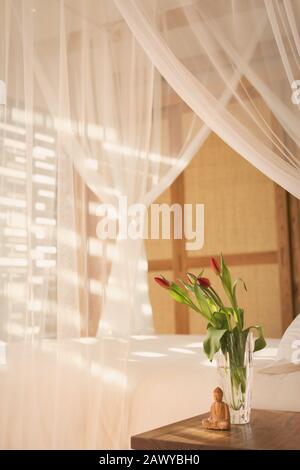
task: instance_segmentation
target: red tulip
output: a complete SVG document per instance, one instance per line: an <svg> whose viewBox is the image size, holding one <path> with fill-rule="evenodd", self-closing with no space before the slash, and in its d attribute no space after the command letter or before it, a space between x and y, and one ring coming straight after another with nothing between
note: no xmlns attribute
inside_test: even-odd
<svg viewBox="0 0 300 470"><path fill-rule="evenodd" d="M170 286L170 282L163 277L162 276L160 277L155 277L154 280L162 287L168 289Z"/></svg>
<svg viewBox="0 0 300 470"><path fill-rule="evenodd" d="M220 274L221 272L220 266L216 259L212 257L210 261L210 264L212 269L216 274Z"/></svg>
<svg viewBox="0 0 300 470"><path fill-rule="evenodd" d="M202 277L198 277L197 280L198 284L202 287L205 288L209 288L211 285L210 280L208 278Z"/></svg>

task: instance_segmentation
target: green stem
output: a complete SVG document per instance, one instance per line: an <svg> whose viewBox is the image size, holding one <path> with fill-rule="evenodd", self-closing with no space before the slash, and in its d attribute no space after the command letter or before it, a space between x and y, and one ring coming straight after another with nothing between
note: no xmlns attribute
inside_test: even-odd
<svg viewBox="0 0 300 470"><path fill-rule="evenodd" d="M214 287L209 287L209 291L210 290L212 291L214 295L217 300L217 303L221 306L219 307L224 307L224 305L221 299L217 293L213 288Z"/></svg>
<svg viewBox="0 0 300 470"><path fill-rule="evenodd" d="M229 332L232 332L232 328L231 323L230 314L229 314L225 311L226 318L227 320L228 328Z"/></svg>
<svg viewBox="0 0 300 470"><path fill-rule="evenodd" d="M245 401L245 396L247 385L247 368L244 364L245 352L246 343L242 342L240 334L234 336L232 332L228 337L227 344L227 353L228 372L230 375L231 397L231 405L234 410L239 410L243 405Z"/></svg>

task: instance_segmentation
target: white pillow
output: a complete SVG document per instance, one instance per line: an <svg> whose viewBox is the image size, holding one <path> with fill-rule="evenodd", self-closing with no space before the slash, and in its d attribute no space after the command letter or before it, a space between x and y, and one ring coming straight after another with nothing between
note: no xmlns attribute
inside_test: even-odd
<svg viewBox="0 0 300 470"><path fill-rule="evenodd" d="M279 345L276 360L284 360L288 362L300 362L300 313L288 327L280 341Z"/></svg>

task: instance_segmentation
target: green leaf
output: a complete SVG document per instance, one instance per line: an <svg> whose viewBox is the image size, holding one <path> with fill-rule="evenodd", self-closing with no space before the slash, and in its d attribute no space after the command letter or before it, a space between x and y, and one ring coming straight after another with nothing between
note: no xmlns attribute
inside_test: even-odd
<svg viewBox="0 0 300 470"><path fill-rule="evenodd" d="M227 316L227 320L228 326L231 325L231 317L235 318L234 317L234 309L230 307L224 307L223 305L222 310L226 315Z"/></svg>
<svg viewBox="0 0 300 470"><path fill-rule="evenodd" d="M211 311L212 313L217 312L218 312L220 307L218 306L212 298L208 297L207 300L208 303Z"/></svg>
<svg viewBox="0 0 300 470"><path fill-rule="evenodd" d="M247 290L247 288L245 283L242 278L237 278L234 282L233 287L233 291L235 292L237 284L239 283L237 282L241 282L243 285L246 292Z"/></svg>
<svg viewBox="0 0 300 470"><path fill-rule="evenodd" d="M172 282L169 290L168 291L170 295L176 302L185 304L187 305L198 313L201 313L199 309L193 302L190 298L188 294L176 284L177 283Z"/></svg>
<svg viewBox="0 0 300 470"><path fill-rule="evenodd" d="M241 282L243 285L246 292L247 290L247 288L245 283L242 278L238 278L234 281L232 291L233 295L233 299L235 307L236 309L238 304L237 303L236 292L236 288L238 284L238 282Z"/></svg>
<svg viewBox="0 0 300 470"><path fill-rule="evenodd" d="M228 336L230 335L229 330L227 330L222 337L220 341L221 349L223 354L226 354L228 350Z"/></svg>
<svg viewBox="0 0 300 470"><path fill-rule="evenodd" d="M216 328L221 329L226 329L228 324L227 323L227 319L225 313L221 311L218 311L213 313L213 318Z"/></svg>
<svg viewBox="0 0 300 470"><path fill-rule="evenodd" d="M254 350L254 352L261 350L265 347L266 347L266 342L264 336L263 329L261 326L257 326L254 328L256 328L258 335L258 336L255 341Z"/></svg>
<svg viewBox="0 0 300 470"><path fill-rule="evenodd" d="M211 285L207 290L208 294L212 297L216 305L218 305L219 309L221 307L223 307L223 303L221 299L217 293Z"/></svg>
<svg viewBox="0 0 300 470"><path fill-rule="evenodd" d="M189 291L193 292L194 290L194 289L193 285L190 284L186 282L182 279L179 279L179 280L183 286L184 286L187 291Z"/></svg>
<svg viewBox="0 0 300 470"><path fill-rule="evenodd" d="M221 345L220 341L223 336L226 332L228 330L224 329L217 329L211 326L208 326L207 330L207 334L206 336L203 344L204 350L209 360L212 361L213 358L216 352L220 349Z"/></svg>
<svg viewBox="0 0 300 470"><path fill-rule="evenodd" d="M224 260L224 258L222 254L221 255L221 275L223 284L231 291L232 281L230 272Z"/></svg>
<svg viewBox="0 0 300 470"><path fill-rule="evenodd" d="M190 299L188 295L184 289L183 289L174 282L172 282L170 286L169 292L170 291L171 291L175 292L181 296L181 297L185 298L187 302L190 302Z"/></svg>
<svg viewBox="0 0 300 470"><path fill-rule="evenodd" d="M205 289L205 293L208 298L209 296L210 301L210 305L214 305L214 309L212 310L219 310L220 307L222 307L222 303L219 300L218 296L214 290L210 287L207 289Z"/></svg>
<svg viewBox="0 0 300 470"><path fill-rule="evenodd" d="M221 276L220 274L221 279L225 292L229 299L232 304L234 304L234 301L232 293L232 281L230 272L224 260L224 258L222 254L221 255Z"/></svg>
<svg viewBox="0 0 300 470"><path fill-rule="evenodd" d="M192 280L195 284L197 281L197 276L192 273L188 272L187 271L187 275L189 279L189 281L190 279L192 283Z"/></svg>
<svg viewBox="0 0 300 470"><path fill-rule="evenodd" d="M176 302L181 303L188 304L186 298L179 293L173 290L170 290L168 291L170 295Z"/></svg>
<svg viewBox="0 0 300 470"><path fill-rule="evenodd" d="M222 310L225 312L229 315L233 315L234 313L234 312L233 308L229 307L222 307Z"/></svg>
<svg viewBox="0 0 300 470"><path fill-rule="evenodd" d="M184 303L189 304L191 301L188 295L185 290L180 287L174 282L172 282L168 291L173 299L178 302L180 303Z"/></svg>
<svg viewBox="0 0 300 470"><path fill-rule="evenodd" d="M240 308L237 309L239 320L239 324L241 329L243 329L244 325L244 310Z"/></svg>
<svg viewBox="0 0 300 470"><path fill-rule="evenodd" d="M201 311L204 317L209 321L210 321L212 317L212 313L210 308L208 300L202 292L198 284L195 284L194 288L194 292Z"/></svg>
<svg viewBox="0 0 300 470"><path fill-rule="evenodd" d="M257 332L257 337L255 341L254 348L254 352L261 350L266 346L266 342L264 336L263 328L261 326L255 325L253 325L249 327L243 332L248 332L252 329L255 329Z"/></svg>

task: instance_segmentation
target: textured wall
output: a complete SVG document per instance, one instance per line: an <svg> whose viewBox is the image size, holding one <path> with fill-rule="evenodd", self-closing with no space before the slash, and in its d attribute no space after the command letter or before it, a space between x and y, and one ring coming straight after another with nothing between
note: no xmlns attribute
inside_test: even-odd
<svg viewBox="0 0 300 470"><path fill-rule="evenodd" d="M215 135L212 133L184 173L185 193L185 203L205 203L205 240L203 250L188 252L187 256L200 256L216 254L220 252L234 254L260 252L277 250L274 186L272 182L244 160ZM268 265L238 266L232 268L233 276L242 277L249 288L247 293L240 289L239 294L240 304L245 310L248 324L258 323L263 324L267 336L276 337L281 336L280 299L278 273L278 268L276 264ZM154 284L153 278L156 273L149 272L150 294L153 308L156 331L160 333L173 333L175 329L173 301L169 299L167 293ZM155 241L147 240L148 260L170 259L172 255L171 241ZM190 312L190 333L205 332L205 323L196 313ZM166 191L157 202L168 202L170 198L170 191ZM216 282L214 274L207 268L206 273ZM172 271L161 273L172 278ZM199 268L191 270L197 272Z"/></svg>

